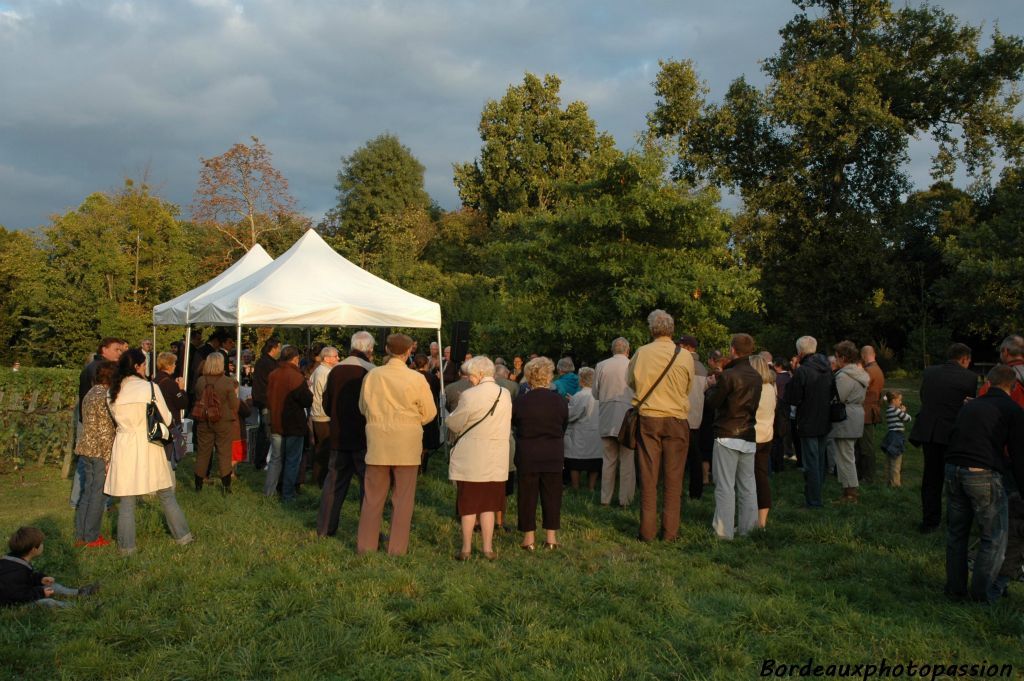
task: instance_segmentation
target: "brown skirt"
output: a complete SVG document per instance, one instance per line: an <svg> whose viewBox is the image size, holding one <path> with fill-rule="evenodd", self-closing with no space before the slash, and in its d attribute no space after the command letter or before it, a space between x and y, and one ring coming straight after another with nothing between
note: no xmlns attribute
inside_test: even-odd
<svg viewBox="0 0 1024 681"><path fill-rule="evenodd" d="M505 508L505 481L489 482L475 482L457 481L457 497L456 506L458 517L488 512L503 512Z"/></svg>

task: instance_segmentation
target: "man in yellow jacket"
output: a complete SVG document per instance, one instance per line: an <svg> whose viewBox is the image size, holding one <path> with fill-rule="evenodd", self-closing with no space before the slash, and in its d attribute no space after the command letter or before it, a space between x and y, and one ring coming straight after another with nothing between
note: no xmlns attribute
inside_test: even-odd
<svg viewBox="0 0 1024 681"><path fill-rule="evenodd" d="M360 412L366 417L367 451L366 455L365 494L360 517L357 541L357 554L377 551L384 505L393 480L392 503L393 509L388 550L389 555L403 555L407 552L418 470L421 462L423 426L435 418L437 412L428 383L420 373L407 367L407 362L413 347L413 340L405 334L391 334L386 341L388 357L386 364L369 372L363 382L359 403Z"/></svg>

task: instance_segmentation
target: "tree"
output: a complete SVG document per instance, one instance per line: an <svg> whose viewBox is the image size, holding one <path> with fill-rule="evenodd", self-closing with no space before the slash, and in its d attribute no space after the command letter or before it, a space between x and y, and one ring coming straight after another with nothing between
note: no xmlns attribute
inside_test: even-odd
<svg viewBox="0 0 1024 681"><path fill-rule="evenodd" d="M478 161L454 165L454 180L464 205L481 211L492 221L501 213L512 213L522 209L552 210L569 186L587 181L618 156L612 136L598 132L584 102L572 102L563 109L559 95L560 81L555 75L546 75L542 81L528 72L519 86L510 86L502 100L488 101L482 113L479 131L484 144Z"/></svg>
<svg viewBox="0 0 1024 681"><path fill-rule="evenodd" d="M974 207L973 215L950 211L946 216L947 229L932 238L946 271L934 286L936 300L940 301L949 326L980 337L994 340L1011 333L1020 333L1024 326L1024 308L1021 304L1021 284L1024 279L1024 167L1016 166L1004 170L1001 180L989 197Z"/></svg>
<svg viewBox="0 0 1024 681"><path fill-rule="evenodd" d="M43 275L45 262L44 255L31 234L19 231L9 231L0 225L0 362L7 365L15 359L28 359L32 354L29 341L29 330L32 318L46 297Z"/></svg>
<svg viewBox="0 0 1024 681"><path fill-rule="evenodd" d="M212 226L232 243L244 250L254 247L265 234L281 230L282 224L295 217L296 202L289 192L287 180L271 163L271 153L255 135L250 146L238 142L222 155L200 160L202 165L191 211L193 220L200 224Z"/></svg>
<svg viewBox="0 0 1024 681"><path fill-rule="evenodd" d="M47 295L31 320L29 339L34 352L47 363L61 363L77 367L102 336L112 335L127 338L133 342L144 335L150 324L152 306L175 296L197 284L192 234L177 218L178 207L150 194L148 187L127 180L122 190L115 194L95 193L86 198L80 207L61 216L55 216L51 225L44 230L45 267L43 273Z"/></svg>
<svg viewBox="0 0 1024 681"><path fill-rule="evenodd" d="M353 237L358 233L372 229L376 222L386 216L401 215L407 211L428 209L432 203L424 188L424 167L395 135L383 134L371 140L351 155L342 159L342 167L337 176L338 204L329 213L319 229L330 236L342 232L348 237Z"/></svg>
<svg viewBox="0 0 1024 681"><path fill-rule="evenodd" d="M607 353L609 341L622 334L639 344L649 339L644 320L652 308L668 309L677 319L677 328L708 339L723 340L728 336L725 321L738 310L756 311L759 299L752 287L758 272L738 261L728 245L728 215L714 206L719 199L715 191L693 192L681 183L665 181L666 161L655 149L626 155L593 180L572 189L573 199L558 209L544 213L516 213L507 237L493 244L490 250L503 272L499 313L484 324L487 334L520 351L574 351L593 360Z"/></svg>
<svg viewBox="0 0 1024 681"><path fill-rule="evenodd" d="M999 153L1011 160L1021 155L1024 127L1012 114L1020 98L1013 86L1024 71L1024 43L995 31L990 46L979 48L980 29L960 24L953 16L932 6L893 8L887 0L795 0L799 13L781 31L783 46L763 65L770 82L761 91L738 78L719 105L703 102L704 92L687 62L665 62L655 84L658 102L648 121L651 137L673 143L680 158L673 172L691 181L705 181L740 191L746 214L736 224L735 239L747 259L760 267L768 320L833 338L851 334L870 339L883 320L877 287L889 274L889 236L882 229L910 186L906 171L910 138L930 134L940 146L933 165L937 177L948 178L959 164L980 181L986 180Z"/></svg>

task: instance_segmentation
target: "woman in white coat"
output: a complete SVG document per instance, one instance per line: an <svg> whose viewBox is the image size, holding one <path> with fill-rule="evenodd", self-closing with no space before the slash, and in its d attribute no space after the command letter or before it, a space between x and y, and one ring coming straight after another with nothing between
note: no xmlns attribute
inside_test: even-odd
<svg viewBox="0 0 1024 681"><path fill-rule="evenodd" d="M596 488L597 478L604 462L604 451L600 431L599 405L592 392L592 386L595 373L593 368L585 367L580 369L578 376L581 389L569 399L568 412L568 426L565 436L565 466L570 472L571 485L575 489L579 489L581 472L588 473L588 489L593 492Z"/></svg>
<svg viewBox="0 0 1024 681"><path fill-rule="evenodd" d="M838 369L835 373L835 386L839 401L845 404L847 419L833 424L829 435L835 442L837 476L843 489L843 496L838 499L837 503L858 503L859 484L855 462L855 443L862 436L864 427L864 413L863 402L871 379L866 371L859 366L860 354L856 345L847 340L837 344L834 348Z"/></svg>
<svg viewBox="0 0 1024 681"><path fill-rule="evenodd" d="M147 434L146 406L154 399L165 423L171 423L171 415L159 388L144 377L147 365L144 353L138 349L132 349L121 355L117 374L110 388L110 405L116 428L110 464L104 488L105 493L119 498L117 541L120 552L126 555L135 552L135 509L137 496L156 493L163 507L165 518L173 538L180 545L191 543L193 537L175 496L173 472L162 445L149 442Z"/></svg>
<svg viewBox="0 0 1024 681"><path fill-rule="evenodd" d="M509 464L509 443L512 413L512 399L508 390L494 382L494 363L485 356L476 356L465 364L469 379L473 386L462 393L456 409L447 417L446 424L449 431L457 438L450 454L449 476L457 485L457 511L461 521L462 549L454 558L465 561L471 556L474 525L479 521L485 558L492 560L497 557L492 545L496 513L505 509L505 483L508 478Z"/></svg>

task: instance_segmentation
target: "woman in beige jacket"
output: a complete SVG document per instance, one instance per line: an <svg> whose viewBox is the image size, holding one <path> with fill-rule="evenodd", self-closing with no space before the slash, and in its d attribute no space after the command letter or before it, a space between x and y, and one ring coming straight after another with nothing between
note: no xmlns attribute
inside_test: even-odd
<svg viewBox="0 0 1024 681"><path fill-rule="evenodd" d="M457 483L457 512L461 520L462 550L455 556L457 560L466 560L471 556L473 529L479 519L484 555L489 561L497 558L492 544L496 513L505 511L505 483L508 478L509 466L508 454L511 429L512 399L508 390L494 381L495 364L486 356L477 356L468 361L464 367L473 386L462 393L457 408L446 420L448 430L457 438L450 454L449 478Z"/></svg>
<svg viewBox="0 0 1024 681"><path fill-rule="evenodd" d="M134 348L124 352L119 361L118 372L110 388L110 405L116 428L109 468L104 488L106 494L120 498L117 532L117 543L122 555L135 552L135 504L138 496L155 493L162 504L166 521L173 537L178 544L187 544L194 540L175 496L173 472L162 444L149 442L147 435L147 405L154 400L165 424L171 423L171 415L160 390L143 376L147 365L145 355L140 349Z"/></svg>
<svg viewBox="0 0 1024 681"><path fill-rule="evenodd" d="M407 549L415 496L417 475L421 461L423 426L435 418L437 411L428 384L419 373L406 365L413 346L412 338L403 334L393 334L388 337L386 347L389 356L386 364L371 371L364 377L358 407L366 419L367 450L365 460L364 499L360 517L356 551L361 554L377 550L384 505L393 480L392 505L393 509L388 550L389 555L404 555Z"/></svg>

